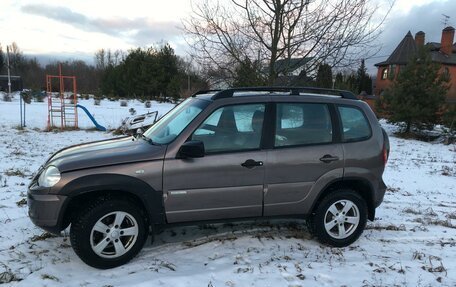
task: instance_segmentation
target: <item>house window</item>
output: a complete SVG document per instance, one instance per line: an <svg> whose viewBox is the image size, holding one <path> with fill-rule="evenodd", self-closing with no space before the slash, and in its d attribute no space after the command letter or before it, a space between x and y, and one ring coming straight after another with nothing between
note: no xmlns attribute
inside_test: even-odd
<svg viewBox="0 0 456 287"><path fill-rule="evenodd" d="M389 75L388 74L389 78L389 79L393 80L395 76L396 65L393 64L389 66L389 73L388 71Z"/></svg>
<svg viewBox="0 0 456 287"><path fill-rule="evenodd" d="M381 75L382 80L384 80L388 78L388 68L383 68L382 73L382 77Z"/></svg>
<svg viewBox="0 0 456 287"><path fill-rule="evenodd" d="M446 79L450 79L450 72L448 67L444 67L444 69L443 74Z"/></svg>

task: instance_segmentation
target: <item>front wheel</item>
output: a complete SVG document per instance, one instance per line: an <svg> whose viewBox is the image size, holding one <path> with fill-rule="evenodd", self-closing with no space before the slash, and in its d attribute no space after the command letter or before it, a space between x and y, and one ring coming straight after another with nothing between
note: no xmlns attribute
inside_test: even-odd
<svg viewBox="0 0 456 287"><path fill-rule="evenodd" d="M116 199L106 199L97 201L81 212L76 218L72 224L70 232L70 238L73 248L78 256L87 264L95 268L106 269L115 267L124 264L133 258L141 249L147 237L147 226L143 215L138 207L128 201L123 201Z"/></svg>
<svg viewBox="0 0 456 287"><path fill-rule="evenodd" d="M312 229L320 242L336 247L345 247L357 240L362 233L367 223L367 208L365 200L354 191L350 190L339 190L332 193L325 197L316 208L315 213L311 219Z"/></svg>

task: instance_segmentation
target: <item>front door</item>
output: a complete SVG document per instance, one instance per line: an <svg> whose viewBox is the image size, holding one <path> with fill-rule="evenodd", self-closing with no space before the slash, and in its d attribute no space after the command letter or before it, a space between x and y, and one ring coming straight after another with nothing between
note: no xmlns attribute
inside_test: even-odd
<svg viewBox="0 0 456 287"><path fill-rule="evenodd" d="M165 159L163 183L165 198L165 209L168 222L177 222L261 216L262 210L264 179L266 152L261 150L265 104L249 104L225 106L217 109L194 131L188 140L198 140L204 143L206 155L202 158L182 159Z"/></svg>

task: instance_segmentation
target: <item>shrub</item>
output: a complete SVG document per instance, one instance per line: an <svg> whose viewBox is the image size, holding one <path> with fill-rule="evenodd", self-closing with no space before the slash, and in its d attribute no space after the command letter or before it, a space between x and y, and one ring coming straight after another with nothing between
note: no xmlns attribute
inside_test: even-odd
<svg viewBox="0 0 456 287"><path fill-rule="evenodd" d="M102 101L98 98L94 98L94 105L100 106L101 102Z"/></svg>
<svg viewBox="0 0 456 287"><path fill-rule="evenodd" d="M44 102L45 98L47 97L47 93L43 91L37 91L32 93L32 97L35 102Z"/></svg>
<svg viewBox="0 0 456 287"><path fill-rule="evenodd" d="M135 115L136 114L136 110L134 108L130 108L129 111L131 115Z"/></svg>
<svg viewBox="0 0 456 287"><path fill-rule="evenodd" d="M4 93L3 97L3 101L7 102L11 102L11 97L7 94L9 93Z"/></svg>
<svg viewBox="0 0 456 287"><path fill-rule="evenodd" d="M145 103L145 107L147 108L151 108L151 102L150 101L146 101Z"/></svg>
<svg viewBox="0 0 456 287"><path fill-rule="evenodd" d="M125 100L121 100L120 102L120 106L123 107L127 107L128 106L128 102Z"/></svg>

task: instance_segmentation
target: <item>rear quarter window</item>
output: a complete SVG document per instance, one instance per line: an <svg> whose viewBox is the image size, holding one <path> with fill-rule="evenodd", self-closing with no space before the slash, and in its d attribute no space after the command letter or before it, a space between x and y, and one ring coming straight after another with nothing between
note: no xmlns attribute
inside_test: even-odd
<svg viewBox="0 0 456 287"><path fill-rule="evenodd" d="M342 128L342 140L345 142L349 142L366 140L370 138L372 133L369 122L364 114L361 109L354 107L342 106L338 106L338 109L340 116Z"/></svg>

